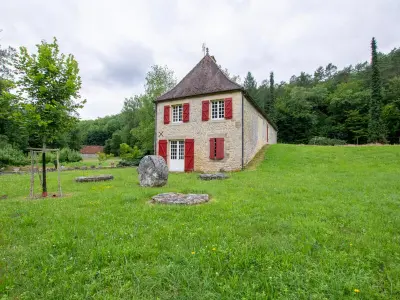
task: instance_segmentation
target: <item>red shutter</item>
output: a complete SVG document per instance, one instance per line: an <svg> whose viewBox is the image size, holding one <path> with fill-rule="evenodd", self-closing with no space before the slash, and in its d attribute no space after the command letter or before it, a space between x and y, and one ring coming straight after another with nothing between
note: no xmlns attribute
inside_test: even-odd
<svg viewBox="0 0 400 300"><path fill-rule="evenodd" d="M202 102L202 121L208 121L209 119L209 101L207 100L203 101Z"/></svg>
<svg viewBox="0 0 400 300"><path fill-rule="evenodd" d="M165 105L164 108L164 124L169 124L170 120L170 107L169 105Z"/></svg>
<svg viewBox="0 0 400 300"><path fill-rule="evenodd" d="M215 138L210 138L210 153L209 155L210 159L215 159Z"/></svg>
<svg viewBox="0 0 400 300"><path fill-rule="evenodd" d="M184 103L183 106L183 122L189 122L190 108L189 103Z"/></svg>
<svg viewBox="0 0 400 300"><path fill-rule="evenodd" d="M216 159L223 159L224 157L224 138L216 138Z"/></svg>
<svg viewBox="0 0 400 300"><path fill-rule="evenodd" d="M267 123L267 129L266 136L267 134L266 140L267 138L267 144L269 141L269 127Z"/></svg>
<svg viewBox="0 0 400 300"><path fill-rule="evenodd" d="M194 170L194 139L185 139L185 143L184 166L185 172L190 172Z"/></svg>
<svg viewBox="0 0 400 300"><path fill-rule="evenodd" d="M164 159L167 163L167 140L159 140L159 142L158 155L164 158Z"/></svg>
<svg viewBox="0 0 400 300"><path fill-rule="evenodd" d="M225 119L232 119L232 98L226 98L224 101L225 117Z"/></svg>

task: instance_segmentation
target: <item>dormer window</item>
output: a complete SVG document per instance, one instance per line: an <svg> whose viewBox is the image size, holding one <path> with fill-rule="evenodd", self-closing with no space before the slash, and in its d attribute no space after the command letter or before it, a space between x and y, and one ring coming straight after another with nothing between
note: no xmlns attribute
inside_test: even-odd
<svg viewBox="0 0 400 300"><path fill-rule="evenodd" d="M182 121L182 105L180 104L181 105L176 105L172 106L172 122L175 123L181 123Z"/></svg>
<svg viewBox="0 0 400 300"><path fill-rule="evenodd" d="M211 116L213 120L225 119L225 113L224 100L218 100L216 101L212 101L211 104Z"/></svg>

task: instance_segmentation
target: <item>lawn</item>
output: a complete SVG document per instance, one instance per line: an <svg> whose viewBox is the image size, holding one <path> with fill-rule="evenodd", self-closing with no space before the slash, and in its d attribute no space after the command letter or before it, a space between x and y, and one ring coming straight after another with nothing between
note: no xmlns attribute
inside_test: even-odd
<svg viewBox="0 0 400 300"><path fill-rule="evenodd" d="M136 172L133 168L62 172L62 185L67 197L41 200L26 200L29 190L29 175L0 176L0 196L7 193L8 199L0 200L0 299L9 299L254 299L400 299L400 146L339 147L274 145L267 150L265 158L256 169L233 173L229 180L208 182L199 181L196 174L170 174L168 185L162 188L140 188ZM151 196L166 191L210 193L212 199L210 203L197 206L177 206L154 205L147 203ZM74 176L105 173L113 173L115 180L110 182L78 184L73 181ZM50 173L49 186L56 191L56 173Z"/></svg>

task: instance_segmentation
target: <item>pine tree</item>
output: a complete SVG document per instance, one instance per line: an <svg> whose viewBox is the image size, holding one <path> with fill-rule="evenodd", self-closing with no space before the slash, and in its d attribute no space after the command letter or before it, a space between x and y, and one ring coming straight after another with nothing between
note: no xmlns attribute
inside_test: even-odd
<svg viewBox="0 0 400 300"><path fill-rule="evenodd" d="M371 45L371 71L372 69L371 78L371 94L369 108L368 138L369 142L377 143L378 142L386 142L385 129L381 117L381 111L382 99L381 86L380 73L378 63L377 47L375 38L372 38Z"/></svg>
<svg viewBox="0 0 400 300"><path fill-rule="evenodd" d="M263 101L259 99L259 97L257 87L257 83L251 72L248 72L247 75L244 80L244 84L243 85L248 94L255 100L260 107L264 106L263 105Z"/></svg>
<svg viewBox="0 0 400 300"><path fill-rule="evenodd" d="M266 104L266 113L272 118L274 118L275 96L275 90L274 77L274 73L272 72L270 72L270 79L269 81L270 85L269 89L270 95L270 100L268 104L267 106Z"/></svg>

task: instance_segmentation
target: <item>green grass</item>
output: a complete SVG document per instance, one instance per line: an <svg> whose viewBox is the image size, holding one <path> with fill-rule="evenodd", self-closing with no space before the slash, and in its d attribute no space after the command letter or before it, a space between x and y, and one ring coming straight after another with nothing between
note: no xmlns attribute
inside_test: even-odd
<svg viewBox="0 0 400 300"><path fill-rule="evenodd" d="M29 190L29 176L18 175L0 176L0 195L8 193L8 200L0 200L0 298L5 299L157 299L400 299L400 148L395 146L377 147L329 147L274 145L267 150L266 157L257 169L234 173L229 180L207 182L199 181L196 174L170 174L168 185L162 188L139 188L136 169L121 169L68 172L62 173L63 191L71 195L64 198L53 198L42 200L26 200ZM178 206L152 205L147 202L152 195L165 191L210 193L212 199L210 203L197 206ZM111 173L116 177L112 182L79 184L72 181L77 175ZM55 190L57 174L51 173L49 183Z"/></svg>

